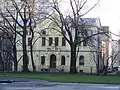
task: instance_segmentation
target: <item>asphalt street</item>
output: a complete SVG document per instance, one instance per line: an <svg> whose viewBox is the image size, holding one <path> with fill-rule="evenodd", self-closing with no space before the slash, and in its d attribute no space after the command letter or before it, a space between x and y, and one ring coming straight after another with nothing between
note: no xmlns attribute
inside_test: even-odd
<svg viewBox="0 0 120 90"><path fill-rule="evenodd" d="M14 78L0 78L0 81L5 81L9 80L14 82L10 83L0 83L0 90L120 90L120 85L116 85L102 84L91 84L75 83L67 83L53 82L49 82L44 80L30 79L24 79L20 78L22 79Z"/></svg>

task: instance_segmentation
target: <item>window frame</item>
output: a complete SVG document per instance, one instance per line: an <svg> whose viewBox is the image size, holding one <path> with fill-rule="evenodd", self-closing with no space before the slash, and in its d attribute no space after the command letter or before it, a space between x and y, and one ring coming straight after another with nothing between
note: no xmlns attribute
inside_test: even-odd
<svg viewBox="0 0 120 90"><path fill-rule="evenodd" d="M30 46L31 42L31 37L28 37L28 46Z"/></svg>
<svg viewBox="0 0 120 90"><path fill-rule="evenodd" d="M50 47L53 43L53 38L51 37L49 37L49 45ZM50 42L50 40L51 40L51 41Z"/></svg>
<svg viewBox="0 0 120 90"><path fill-rule="evenodd" d="M84 56L82 55L80 56L79 57L79 65L84 65Z"/></svg>
<svg viewBox="0 0 120 90"><path fill-rule="evenodd" d="M62 46L66 46L66 41L64 37L62 37Z"/></svg>
<svg viewBox="0 0 120 90"><path fill-rule="evenodd" d="M45 65L45 56L41 56L41 65Z"/></svg>
<svg viewBox="0 0 120 90"><path fill-rule="evenodd" d="M42 46L46 46L46 37L42 37Z"/></svg>
<svg viewBox="0 0 120 90"><path fill-rule="evenodd" d="M62 55L61 58L61 65L66 65L66 61L65 63L66 59L64 55Z"/></svg>
<svg viewBox="0 0 120 90"><path fill-rule="evenodd" d="M57 37L55 37L55 46L58 46L59 44L59 38Z"/></svg>

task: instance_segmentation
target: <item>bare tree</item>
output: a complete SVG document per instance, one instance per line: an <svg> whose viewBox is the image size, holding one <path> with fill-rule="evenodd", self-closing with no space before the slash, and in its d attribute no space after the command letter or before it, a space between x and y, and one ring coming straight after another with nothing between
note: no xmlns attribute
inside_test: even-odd
<svg viewBox="0 0 120 90"><path fill-rule="evenodd" d="M0 17L2 21L1 22L3 23L0 23L0 30L7 35L7 37L10 41L12 45L11 49L13 46L13 55L14 67L14 71L17 71L17 53L16 46L17 40L16 42L17 32L17 24L13 21L12 17L11 19L9 13L5 13L8 11L3 11L7 9L7 8L3 10L4 9L0 8ZM15 17L16 21L18 19L18 15L17 14L19 13L17 13L13 15L15 15L14 19ZM8 34L12 34L12 38L8 36L10 35ZM6 3L8 2L6 1L5 1ZM11 22L12 20L12 24Z"/></svg>
<svg viewBox="0 0 120 90"><path fill-rule="evenodd" d="M3 31L1 27L0 29L0 66L2 67L0 67L2 71L8 71L12 70L12 63L14 59L13 58L12 51L13 53L12 47L12 43L11 43L13 35L12 34L12 33L4 31L6 30Z"/></svg>
<svg viewBox="0 0 120 90"><path fill-rule="evenodd" d="M17 70L17 65L19 61L23 58L23 72L29 72L28 65L29 62L27 53L28 53L27 49L27 45L26 41L28 32L31 32L30 39L31 37L30 42L30 49L31 59L33 70L34 71L36 71L36 67L34 61L33 55L34 35L37 22L39 22L41 20L41 16L43 19L43 15L45 15L44 10L42 10L43 6L42 8L38 8L36 4L39 4L35 2L37 1L35 0L8 0L10 1L5 0L5 2L6 2L8 6L3 9L2 8L1 6L0 11L0 15L1 17L4 21L5 22L3 26L3 24L1 24L1 28L5 30L11 31L12 32L14 37L13 40L14 44L13 42L13 53L15 58L14 63L14 67L16 72ZM18 37L16 36L20 36L22 38L21 40L22 42L23 54L20 58L21 59L17 60L17 52L16 43L18 42L16 38ZM8 16L9 16L9 18L7 17ZM10 6L12 7L9 7ZM6 15L7 14L7 16Z"/></svg>
<svg viewBox="0 0 120 90"><path fill-rule="evenodd" d="M78 45L78 43L80 43L86 40L95 35L98 35L98 33L97 33L93 35L88 36L87 31L85 28L85 23L83 19L81 18L93 9L99 2L99 0L98 0L96 4L94 4L91 8L87 9L83 14L82 12L84 8L88 1L86 0L69 0L68 3L70 5L71 13L66 16L65 14L64 16L64 12L62 12L61 8L60 10L59 1L57 0L53 0L54 6L53 5L54 11L58 14L56 15L58 18L57 20L56 17L51 17L50 19L54 22L55 22L57 26L58 26L60 30L58 30L63 36L70 46L71 52L71 56L70 69L70 73L77 73L76 66L76 49ZM80 34L83 38L83 40L79 41L79 36Z"/></svg>
<svg viewBox="0 0 120 90"><path fill-rule="evenodd" d="M4 12L3 10L1 10L1 14L2 18L6 21L7 24L12 30L15 34L15 38L17 34L21 36L22 37L22 41L23 55L23 72L27 72L29 71L28 66L27 50L26 45L26 39L28 27L29 29L30 27L29 23L31 23L30 20L30 12L28 12L32 9L29 8L29 2L25 1L27 0L17 2L14 0L10 0L11 4L12 2L11 6L13 6L14 11L12 11L7 7L6 7ZM8 16L9 15L12 20L14 21L11 21L15 23L13 24L12 25L10 21L7 17L6 19L6 16L4 15L5 10ZM19 31L18 29L19 27Z"/></svg>

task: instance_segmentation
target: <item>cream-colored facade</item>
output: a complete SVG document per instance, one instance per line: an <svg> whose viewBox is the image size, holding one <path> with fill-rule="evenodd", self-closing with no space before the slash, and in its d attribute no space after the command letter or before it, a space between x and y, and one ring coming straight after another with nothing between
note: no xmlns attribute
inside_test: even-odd
<svg viewBox="0 0 120 90"><path fill-rule="evenodd" d="M34 41L35 42L33 48L34 56L34 60L36 67L36 71L42 71L46 70L50 71L50 68L52 68L56 71L62 71L69 72L70 68L70 48L68 43L67 42L63 44L63 37L60 33L55 31L56 30L50 29L52 30L48 30L44 29L47 28L49 24L50 26L51 21L47 20L45 20L45 21L41 23L37 23L35 30L35 34ZM96 71L96 64L98 55L98 51L97 53L99 47L97 46L99 46L98 42L93 40L95 47L91 47L87 45L83 45L83 42L79 47L79 51L77 57L76 67L79 73L80 72L95 73ZM39 16L36 10L40 8L40 10L45 11L50 13L51 12L48 8L49 5L52 5L52 2L51 4L47 1L49 0L31 0L30 5L33 5L31 8L35 6L33 4L33 3L37 3L35 7L34 13L36 16L35 20L41 19L42 15L41 17L36 17ZM17 35L17 57L19 62L18 63L18 70L21 71L22 71L22 49L21 36ZM95 33L98 32L98 31L101 26L99 19L95 19L91 20L90 18L86 20L90 23L86 26L93 32L91 33ZM32 66L31 59L30 55L29 39L31 36L30 32L28 30L27 40L26 40L28 45L27 46L29 62L29 68L31 72L32 70ZM9 3L7 3L2 0L4 5L5 6L7 7L10 6L10 10L13 11L14 11L12 7L13 5L7 0ZM20 4L21 0L14 0L19 2L17 3ZM1 6L3 9L4 12L5 7L4 8L1 4ZM41 33L45 30L45 34ZM98 37L99 36L95 36L96 40ZM82 63L80 63L80 61L82 58ZM96 20L94 23L92 22L95 20ZM44 42L44 46L43 43L43 41ZM57 41L57 46L56 44ZM55 28L57 28L56 26ZM89 21L90 19L90 22ZM44 41L45 40L45 43Z"/></svg>
<svg viewBox="0 0 120 90"><path fill-rule="evenodd" d="M67 72L69 72L70 68L70 48L68 43L66 42L65 46L64 43L62 40L63 36L58 32L54 30L46 30L47 26L52 22L48 20L47 20L42 23L38 23L35 31L38 33L35 33L34 41L36 41L34 45L33 51L34 53L34 60L36 67L36 71L45 71L58 72L62 71ZM81 45L79 47L79 52L75 52L78 53L77 58L76 67L78 72L95 73L96 73L96 69L97 53L97 47L93 48L95 49L89 49L91 48L87 45L83 45L83 43L81 43ZM29 44L28 46L28 50L29 64L29 68L31 72L32 70L32 65L30 55L29 48ZM22 55L22 49L20 45L18 45L18 57L19 59ZM98 26L89 26L93 32L97 32L98 30ZM18 70L21 71L22 69L22 57L18 64ZM81 63L80 64L80 59L83 59L83 62ZM29 39L30 35L28 35L27 41L28 43L28 37ZM49 46L50 42L52 42L51 45L50 44ZM94 43L97 45L97 42ZM56 44L57 41L57 46ZM94 52L94 56L93 54Z"/></svg>

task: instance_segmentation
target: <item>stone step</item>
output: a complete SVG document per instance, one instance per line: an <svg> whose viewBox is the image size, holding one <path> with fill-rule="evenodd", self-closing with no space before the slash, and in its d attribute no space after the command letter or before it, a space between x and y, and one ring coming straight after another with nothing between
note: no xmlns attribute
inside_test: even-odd
<svg viewBox="0 0 120 90"><path fill-rule="evenodd" d="M60 70L55 68L49 68L49 70L47 71L52 72L60 72Z"/></svg>

